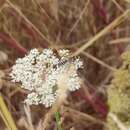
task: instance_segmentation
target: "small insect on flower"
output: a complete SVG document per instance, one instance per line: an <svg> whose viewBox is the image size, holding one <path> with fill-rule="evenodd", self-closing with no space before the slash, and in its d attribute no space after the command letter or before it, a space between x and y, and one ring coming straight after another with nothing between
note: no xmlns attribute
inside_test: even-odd
<svg viewBox="0 0 130 130"><path fill-rule="evenodd" d="M22 88L26 89L30 91L25 102L31 105L33 104L35 105L42 104L46 107L51 107L61 95L65 95L62 93L66 93L70 91L74 91L80 88L81 86L81 80L77 73L78 69L83 67L83 63L80 59L76 57L72 58L69 50L62 49L58 51L56 53L51 49L45 49L41 52L37 49L32 49L29 53L29 54L22 58L17 59L15 64L12 68L12 72L10 74L11 77L13 82L21 83Z"/></svg>

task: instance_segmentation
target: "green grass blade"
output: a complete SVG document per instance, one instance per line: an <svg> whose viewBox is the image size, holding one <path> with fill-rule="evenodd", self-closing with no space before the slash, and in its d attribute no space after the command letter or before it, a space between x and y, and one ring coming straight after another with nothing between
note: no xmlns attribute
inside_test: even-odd
<svg viewBox="0 0 130 130"><path fill-rule="evenodd" d="M55 114L56 121L58 130L62 130L61 121L60 113L57 111Z"/></svg>

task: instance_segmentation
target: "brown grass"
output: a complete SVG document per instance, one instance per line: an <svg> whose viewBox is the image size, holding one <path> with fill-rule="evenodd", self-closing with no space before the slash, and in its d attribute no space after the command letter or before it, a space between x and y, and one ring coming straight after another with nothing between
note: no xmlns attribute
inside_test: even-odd
<svg viewBox="0 0 130 130"><path fill-rule="evenodd" d="M46 120L45 116L51 109L45 109L42 105L27 107L29 106L24 106L23 101L26 96L26 91L19 88L17 84L12 84L8 75L12 66L17 58L25 55L31 48L52 48L56 49L63 48L69 48L73 53L73 55L80 55L84 61L84 70L81 70L80 74L83 80L83 86L81 90L69 95L65 104L59 109L61 116L63 130L103 130L106 123L106 118L108 110L106 90L112 76L113 71L117 69L121 62L120 58L120 54L126 50L129 50L130 23L129 19L130 13L129 9L130 5L127 1L123 0L57 0L2 0L0 3L0 49L8 58L4 62L1 54L0 56L0 71L5 75L0 77L0 92L19 130L43 130L42 123ZM57 130L56 122L53 116L51 114L51 121L48 130ZM0 130L7 130L6 124L0 117Z"/></svg>

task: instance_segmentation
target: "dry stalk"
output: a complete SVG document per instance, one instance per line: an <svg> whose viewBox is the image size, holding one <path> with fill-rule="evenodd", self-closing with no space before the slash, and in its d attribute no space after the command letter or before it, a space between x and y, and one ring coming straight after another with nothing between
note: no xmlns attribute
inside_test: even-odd
<svg viewBox="0 0 130 130"><path fill-rule="evenodd" d="M87 114L73 109L65 106L64 107L63 105L62 110L65 114L66 111L68 114L69 115L73 115L68 117L74 118L78 117L79 120L83 120L90 121L94 123L105 125L106 125L105 122L102 121L92 116Z"/></svg>
<svg viewBox="0 0 130 130"><path fill-rule="evenodd" d="M116 27L127 19L128 19L128 18L130 15L130 10L126 10L124 13L117 18L111 23L106 27L95 35L95 36L82 46L73 54L74 56L78 55L86 49L93 45L94 45L97 40L105 35L110 32Z"/></svg>
<svg viewBox="0 0 130 130"><path fill-rule="evenodd" d="M43 35L41 31L29 20L21 11L18 7L13 4L10 0L6 0L7 4L19 14L20 17L21 15L21 19L22 18L35 30L39 35L40 36L44 39L47 43L52 45L52 43L47 37Z"/></svg>
<svg viewBox="0 0 130 130"><path fill-rule="evenodd" d="M116 71L117 69L107 64L101 60L88 53L84 51L83 50L82 54L89 58L90 59L91 59L97 63L101 65L111 71Z"/></svg>
<svg viewBox="0 0 130 130"><path fill-rule="evenodd" d="M112 113L109 113L108 115L117 125L120 130L130 130L130 129L126 128L124 124L120 121L116 115Z"/></svg>
<svg viewBox="0 0 130 130"><path fill-rule="evenodd" d="M110 41L109 44L113 44L124 43L129 43L130 42L130 38L128 37L124 37L126 38L120 38L113 40Z"/></svg>

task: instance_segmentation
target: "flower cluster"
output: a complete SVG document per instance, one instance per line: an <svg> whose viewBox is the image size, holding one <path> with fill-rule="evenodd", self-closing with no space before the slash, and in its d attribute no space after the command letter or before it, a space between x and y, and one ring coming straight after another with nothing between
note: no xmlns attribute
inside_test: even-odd
<svg viewBox="0 0 130 130"><path fill-rule="evenodd" d="M25 102L31 105L32 104L36 104L34 105L42 104L46 106L44 107L49 107L56 102L59 93L58 92L59 89L62 84L61 81L61 77L64 82L62 83L66 85L66 88L63 88L67 91L74 91L80 88L81 84L80 79L77 73L78 68L82 68L83 64L81 60L77 57L73 58L70 57L70 53L69 50L67 50L63 49L56 52L55 52L51 49L45 49L41 52L37 49L32 49L24 58L20 58L16 60L16 64L12 67L12 71L10 75L12 79L13 82L21 83L22 88L29 90L30 90L30 93L29 93Z"/></svg>

